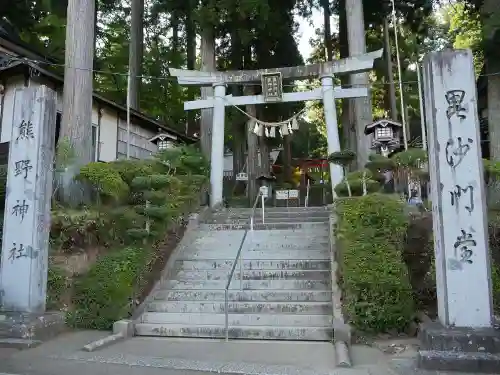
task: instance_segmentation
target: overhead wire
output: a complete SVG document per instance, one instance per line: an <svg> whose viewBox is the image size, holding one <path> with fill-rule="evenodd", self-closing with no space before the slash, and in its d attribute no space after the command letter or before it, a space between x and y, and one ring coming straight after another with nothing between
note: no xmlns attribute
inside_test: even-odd
<svg viewBox="0 0 500 375"><path fill-rule="evenodd" d="M53 67L66 68L67 66L61 63L53 63L47 61L20 57L3 52L2 53L9 56L11 61L28 62L37 65L43 65ZM67 68L78 70L90 71L98 75L116 76L128 78L129 74L128 72L114 72L102 70L97 70L92 68L74 67L69 67ZM351 85L353 84L343 84L341 88L358 88L369 87L367 88L385 86L393 84L399 84L399 80L395 80L394 83L386 82L372 82L367 85L359 84ZM163 76L139 75L130 77L133 79L153 80L162 81L176 81L178 77L170 76L171 75ZM302 82L299 84L283 84L284 87L319 87L312 83L306 83ZM241 82L243 83L234 83L243 86L260 86L262 83ZM400 82L404 85L418 85L418 80L409 80ZM484 77L500 75L500 71L497 72L480 74L476 77ZM183 81L190 82L194 84L199 82L199 80L193 78L193 80L183 77ZM304 79L309 81L312 79Z"/></svg>

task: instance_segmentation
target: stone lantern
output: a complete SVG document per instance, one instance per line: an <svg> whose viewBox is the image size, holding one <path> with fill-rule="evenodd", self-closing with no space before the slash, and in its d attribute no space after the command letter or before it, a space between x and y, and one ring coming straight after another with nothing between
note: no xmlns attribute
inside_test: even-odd
<svg viewBox="0 0 500 375"><path fill-rule="evenodd" d="M149 141L157 145L158 149L158 151L163 151L174 147L174 141L178 138L174 136L166 133L160 133L153 137L153 138L149 139Z"/></svg>
<svg viewBox="0 0 500 375"><path fill-rule="evenodd" d="M365 128L365 135L369 136L373 134L372 149L374 149L383 156L388 156L391 151L399 147L400 143L400 133L402 129L402 125L400 123L387 119L382 119L369 124Z"/></svg>

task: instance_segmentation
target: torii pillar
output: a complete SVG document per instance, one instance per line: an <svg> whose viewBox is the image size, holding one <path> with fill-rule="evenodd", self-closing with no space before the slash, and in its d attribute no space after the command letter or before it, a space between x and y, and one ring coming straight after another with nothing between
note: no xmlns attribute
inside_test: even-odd
<svg viewBox="0 0 500 375"><path fill-rule="evenodd" d="M349 74L370 71L373 67L374 60L382 56L383 50L377 51L344 59L304 66L289 67L270 69L217 72L206 72L169 68L170 75L177 77L179 85L194 86L214 86L214 97L200 100L185 102L184 109L189 110L209 108L213 108L213 119L210 185L211 183L210 206L215 207L223 202L224 134L224 127L225 107L252 104L267 104L266 98L262 95L240 96L225 95L227 85L232 84L242 85L260 83L263 75L279 72L283 79L292 80L306 79L319 77L323 87L309 91L284 93L278 102L301 102L311 100L323 100L327 130L328 152L332 153L340 150L338 127L335 103L335 99L365 97L369 95L368 88L343 88L334 86L334 75ZM333 195L336 196L333 189L343 178L343 173L340 167L330 163L330 171Z"/></svg>

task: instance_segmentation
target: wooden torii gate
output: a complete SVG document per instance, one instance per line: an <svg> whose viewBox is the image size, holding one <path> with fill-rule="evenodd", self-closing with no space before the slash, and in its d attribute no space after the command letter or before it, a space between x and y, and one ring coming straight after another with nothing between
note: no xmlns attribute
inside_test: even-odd
<svg viewBox="0 0 500 375"><path fill-rule="evenodd" d="M355 98L369 95L369 88L348 88L334 87L333 82L334 75L359 73L371 70L373 66L374 60L382 56L383 49L376 51L344 59L310 65L269 69L216 72L207 72L169 68L170 75L177 77L178 84L189 86L214 86L214 97L198 100L185 102L184 109L189 110L213 108L213 118L210 185L211 189L210 200L210 205L212 208L223 201L224 137L225 106L260 104L272 102L296 102L312 100L322 100L324 104L324 110L327 132L328 154L339 151L340 147L335 100L339 98ZM281 93L282 79L294 80L315 78L320 77L322 87L308 91L299 92ZM262 82L264 95L238 96L226 95L226 86L232 84L242 85L257 82ZM330 163L330 172L332 189L343 180L343 172L341 167ZM276 81L279 85L276 91Z"/></svg>

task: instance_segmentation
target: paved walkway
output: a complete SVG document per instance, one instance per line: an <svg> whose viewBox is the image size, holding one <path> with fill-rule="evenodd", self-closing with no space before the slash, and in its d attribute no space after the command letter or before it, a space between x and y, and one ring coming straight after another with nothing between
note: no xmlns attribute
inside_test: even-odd
<svg viewBox="0 0 500 375"><path fill-rule="evenodd" d="M80 350L85 344L103 337L106 333L91 331L80 331L65 334L36 348L22 351L0 348L0 374L41 375L185 375L205 375L217 373L255 375L265 374L270 375L448 375L449 373L426 372L415 370L413 363L415 348L407 342L380 342L370 346L357 344L351 351L354 367L350 369L335 368L334 348L329 343L313 342L309 343L297 342L282 342L232 341L228 343L216 340L151 338L136 337L116 344L92 353L84 352Z"/></svg>

